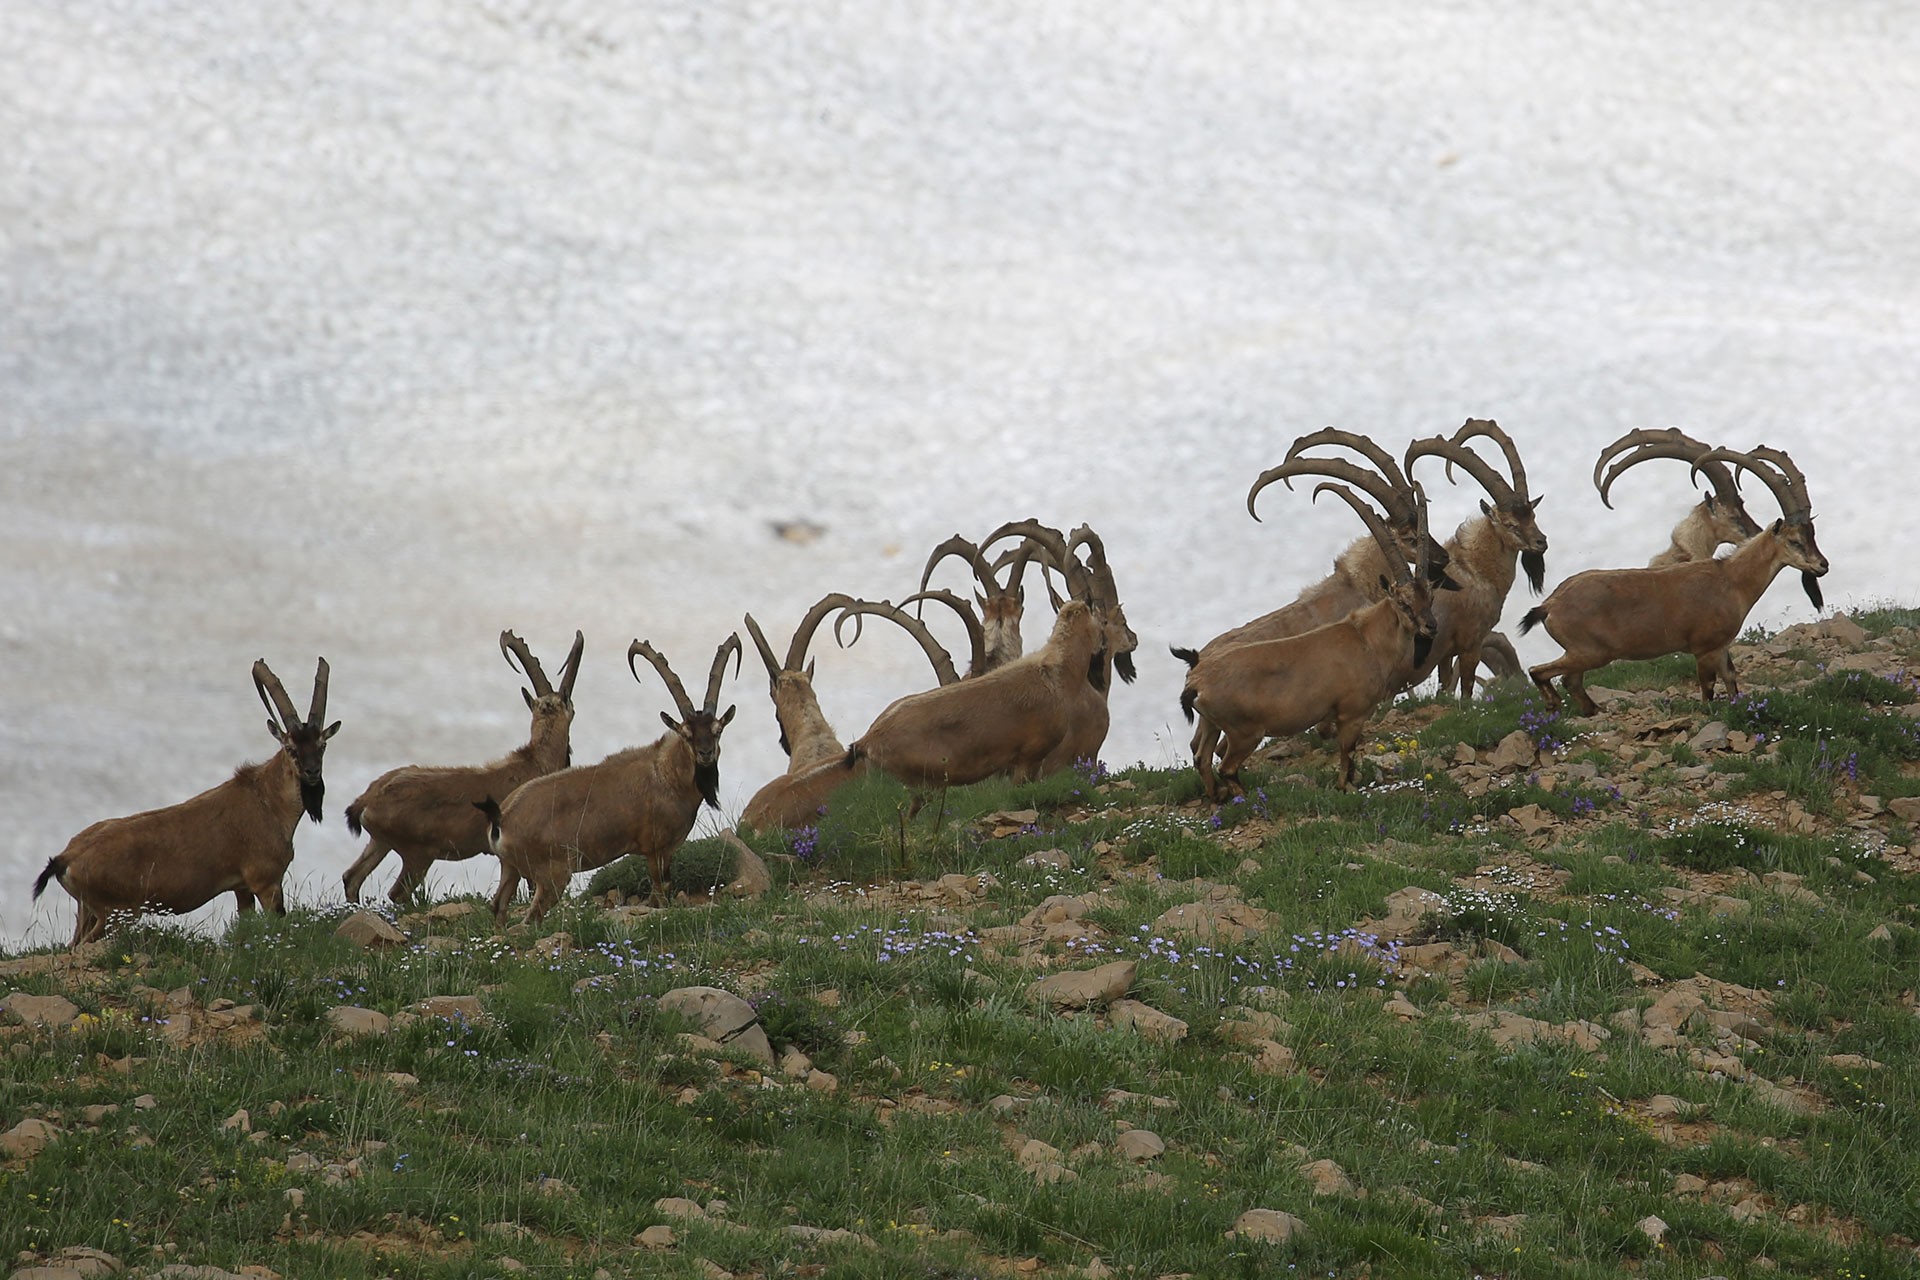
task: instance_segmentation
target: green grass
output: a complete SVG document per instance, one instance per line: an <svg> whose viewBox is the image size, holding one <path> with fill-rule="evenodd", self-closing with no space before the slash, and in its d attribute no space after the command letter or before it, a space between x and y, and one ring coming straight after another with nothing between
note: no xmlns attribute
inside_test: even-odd
<svg viewBox="0 0 1920 1280"><path fill-rule="evenodd" d="M1905 682L1811 670L1719 712L1776 741L1689 782L1670 746L1632 799L1611 751L1575 744L1600 777L1547 790L1525 773L1471 796L1448 766L1458 741L1487 748L1518 728L1550 744L1562 727L1513 686L1469 707L1417 701L1372 736L1369 752L1398 758L1352 794L1329 790L1326 750L1250 769L1244 804L1202 804L1191 770L1074 771L1033 785L954 788L906 823L907 792L879 778L849 786L811 833L753 837L777 872L771 894L620 919L589 899L645 891L644 867L609 866L535 929L497 934L483 904L449 919L403 916L408 946L369 954L334 936L338 912L243 917L217 938L146 923L120 933L86 968L0 977L0 989L68 994L90 1017L71 1030L0 1029L0 1129L37 1115L63 1131L41 1155L0 1165L0 1248L9 1257L91 1244L140 1269L172 1262L346 1277L504 1275L509 1257L535 1276L702 1276L705 1262L737 1274L908 1277L1081 1274L1095 1257L1121 1275L1920 1276L1920 1026L1909 997L1920 956L1920 881L1877 853L1903 826L1853 827L1851 796L1912 794ZM658 998L696 984L748 997L770 1039L833 1076L832 1090L690 1042ZM1696 976L1758 992L1768 1029L1745 1047L1696 1024L1673 1052L1619 1031L1615 1022ZM1130 995L1188 1024L1185 1038L1158 1044L1099 1015L1048 1013L1024 994L1040 973L1121 959L1138 966ZM1458 970L1416 974L1364 925L1409 885L1439 893L1445 904L1404 945L1450 947ZM1611 1030L1600 1054L1552 1040L1503 1047L1460 1015L1487 1010ZM1245 937L1199 939L1162 921L1216 885L1255 917ZM667 1195L726 1204L723 1220L675 1222L676 1248L652 1253L634 1243ZM1785 1111L1688 1051L1819 1092L1818 1113ZM1046 943L1019 922L1054 895L1095 895L1072 939ZM1308 1231L1289 1245L1255 1245L1225 1233L1252 1206L1292 1211ZM1700 1129L1668 1142L1638 1111L1657 1093L1694 1103ZM675 859L676 885L725 878L726 844L690 843ZM1744 1223L1723 1199L1675 1194L1682 1173L1730 1183L1767 1207ZM237 1034L177 1036L182 999L202 1030L217 1001L254 1007ZM405 1021L412 1005L433 995L476 995L483 1019ZM326 1020L342 1004L393 1016L386 1035L344 1040ZM1029 1138L1056 1147L1076 1179L1042 1183L1016 1158ZM1313 1196L1301 1164L1335 1160L1367 1196ZM1168 1149L1143 1168L1113 1152L1127 1126L1155 1131ZM1287 1049L1292 1066L1268 1070L1229 1022L1252 1022ZM1821 817L1817 835L1775 828L1776 789ZM1505 816L1533 804L1561 819L1548 840L1528 840ZM1671 662L1611 674L1610 685L1687 684ZM967 897L895 886L952 872L980 878ZM794 1225L857 1232L866 1242L808 1242ZM1001 836L982 817L1027 809L1034 820ZM1660 1248L1634 1226L1651 1213L1671 1226ZM1069 867L1022 865L1040 850L1061 850ZM1394 990L1427 1015L1401 1022Z"/></svg>

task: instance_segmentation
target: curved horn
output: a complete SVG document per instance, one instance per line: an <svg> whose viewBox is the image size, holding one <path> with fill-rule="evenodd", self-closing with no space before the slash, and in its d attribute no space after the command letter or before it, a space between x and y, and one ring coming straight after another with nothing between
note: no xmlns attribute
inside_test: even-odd
<svg viewBox="0 0 1920 1280"><path fill-rule="evenodd" d="M957 532L935 547L923 569L918 589L923 592L927 589L932 573L940 560L957 554L968 560L977 579L988 595L998 594L999 588L984 554L985 543L977 545Z"/></svg>
<svg viewBox="0 0 1920 1280"><path fill-rule="evenodd" d="M807 650L820 623L834 608L843 608L855 599L842 593L829 593L814 604L797 626L791 639L784 667L788 671L800 671L805 664Z"/></svg>
<svg viewBox="0 0 1920 1280"><path fill-rule="evenodd" d="M1710 446L1685 434L1676 428L1642 429L1629 432L1602 449L1594 466L1593 481L1605 506L1611 507L1609 492L1612 483L1629 468L1654 458L1669 458L1693 463L1710 450ZM1738 506L1740 501L1731 471L1724 462L1714 462L1704 469L1720 500Z"/></svg>
<svg viewBox="0 0 1920 1280"><path fill-rule="evenodd" d="M1029 540L1043 556L1042 563L1060 573L1065 581L1071 598L1085 600L1092 586L1087 570L1074 556L1067 539L1060 531L1030 518L1004 524L980 544L983 550L1006 537L1021 536ZM1049 581L1048 589L1057 609L1060 602Z"/></svg>
<svg viewBox="0 0 1920 1280"><path fill-rule="evenodd" d="M570 703L584 642L583 632L577 629L567 657L562 666L560 684L558 694L562 700Z"/></svg>
<svg viewBox="0 0 1920 1280"><path fill-rule="evenodd" d="M1246 501L1249 514L1258 522L1255 501L1258 494L1274 480L1283 480L1291 489L1291 476L1314 475L1335 479L1364 490L1397 518L1408 505L1403 491L1395 486L1391 479L1371 472L1345 459L1307 457L1290 459L1261 473L1249 490Z"/></svg>
<svg viewBox="0 0 1920 1280"><path fill-rule="evenodd" d="M934 590L917 593L900 602L901 610L907 603L925 600L934 600L948 605L959 617L968 635L970 652L969 674L978 674L983 671L986 663L984 629L980 620L968 602L950 591ZM839 635L839 625L848 616L844 614L835 624L836 640Z"/></svg>
<svg viewBox="0 0 1920 1280"><path fill-rule="evenodd" d="M311 702L307 722L310 727L319 728L324 724L330 672L329 663L322 657L318 659Z"/></svg>
<svg viewBox="0 0 1920 1280"><path fill-rule="evenodd" d="M1312 497L1315 501L1322 492L1332 491L1345 500L1358 513L1381 548L1388 563L1392 565L1397 581L1405 581L1409 573L1405 550L1392 533L1385 520L1348 487L1334 481L1326 481L1315 487Z"/></svg>
<svg viewBox="0 0 1920 1280"><path fill-rule="evenodd" d="M694 708L683 686L662 655L648 643L636 638L630 645L627 660L637 682L640 678L633 661L636 656L645 657L661 677L681 714L683 722L693 716Z"/></svg>
<svg viewBox="0 0 1920 1280"><path fill-rule="evenodd" d="M1452 436L1452 442L1463 447L1468 440L1483 436L1494 441L1505 456L1511 475L1511 488L1520 504L1525 505L1530 499L1524 466L1514 441L1491 419L1470 419Z"/></svg>
<svg viewBox="0 0 1920 1280"><path fill-rule="evenodd" d="M709 714L716 712L727 659L731 655L735 661L735 679L739 677L741 654L741 645L737 632L732 634L718 648L710 672L703 709Z"/></svg>
<svg viewBox="0 0 1920 1280"><path fill-rule="evenodd" d="M252 667L252 677L263 705L271 716L277 716L282 731L289 731L301 722L295 707L279 679L271 670L263 659L258 659Z"/></svg>
<svg viewBox="0 0 1920 1280"><path fill-rule="evenodd" d="M760 654L769 676L770 680L775 679L782 671L781 665L776 658L761 629L751 614L747 614L744 619L751 638Z"/></svg>
<svg viewBox="0 0 1920 1280"><path fill-rule="evenodd" d="M954 668L951 656L920 620L888 601L868 601L842 597L847 600L835 624L836 638L842 624L850 617L869 614L890 619L907 631L926 652L940 685L954 684L960 677ZM974 642L976 664L984 661L984 642L977 621L959 598L944 590L921 593L925 598L941 600L952 605L970 621L969 633Z"/></svg>
<svg viewBox="0 0 1920 1280"><path fill-rule="evenodd" d="M1322 444L1350 448L1364 456L1390 483L1399 488L1404 488L1410 483L1400 466L1387 451L1365 435L1330 427L1297 438L1289 448L1284 461L1292 461L1302 450Z"/></svg>
<svg viewBox="0 0 1920 1280"><path fill-rule="evenodd" d="M1420 457L1437 456L1447 460L1449 480L1452 466L1457 463L1473 477L1497 503L1503 506L1518 505L1515 492L1484 459L1455 441L1439 436L1413 441L1403 457L1407 472L1412 473L1414 462Z"/></svg>
<svg viewBox="0 0 1920 1280"><path fill-rule="evenodd" d="M525 675L532 685L536 697L551 696L554 691L538 661L531 653L523 639L509 630L503 630L500 636L501 649L511 666Z"/></svg>
<svg viewBox="0 0 1920 1280"><path fill-rule="evenodd" d="M1805 523L1811 520L1810 503L1805 491L1804 477L1783 451L1760 445L1751 451L1743 452L1725 448L1714 448L1692 464L1696 472L1711 462L1723 461L1732 465L1737 472L1745 471L1756 476L1773 492L1784 518L1793 523Z"/></svg>
<svg viewBox="0 0 1920 1280"><path fill-rule="evenodd" d="M1119 604L1119 596L1115 580L1107 559L1103 541L1087 524L1081 524L1073 532L1068 546L1087 545L1090 550L1088 566L1094 587L1103 606L1111 609Z"/></svg>

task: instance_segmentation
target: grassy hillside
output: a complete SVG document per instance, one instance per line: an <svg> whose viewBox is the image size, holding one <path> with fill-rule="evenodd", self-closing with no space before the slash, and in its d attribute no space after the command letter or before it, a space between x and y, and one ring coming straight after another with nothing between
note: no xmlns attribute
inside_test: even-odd
<svg viewBox="0 0 1920 1280"><path fill-rule="evenodd" d="M1618 665L1597 675L1602 717L1553 718L1519 686L1465 708L1431 698L1401 703L1374 726L1357 793L1330 791L1331 753L1305 742L1250 770L1246 802L1203 804L1193 772L1086 768L1033 786L956 789L908 825L899 788L868 782L807 833L749 840L772 873L769 892L643 909L644 870L611 867L538 927L497 932L478 900L427 901L397 917L398 944L373 948L339 934L342 909L242 920L216 939L140 924L89 950L0 957L0 1248L16 1266L153 1272L301 1276L1602 1276L1920 1276L1919 856L1910 849L1920 798L1916 612L1886 608L1759 638L1737 650L1745 695L1707 709L1692 698L1690 660ZM767 1038L709 1039L664 996L694 986L745 996ZM725 884L746 859L719 840L683 850L677 884ZM1031 989L1041 978L1096 969L1107 984L1081 1009Z"/></svg>

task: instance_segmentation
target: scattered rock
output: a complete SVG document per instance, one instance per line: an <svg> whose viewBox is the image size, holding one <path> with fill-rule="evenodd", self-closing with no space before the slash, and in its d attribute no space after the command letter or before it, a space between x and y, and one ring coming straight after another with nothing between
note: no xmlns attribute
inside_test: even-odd
<svg viewBox="0 0 1920 1280"><path fill-rule="evenodd" d="M0 1001L0 1010L15 1020L28 1026L47 1029L70 1027L81 1012L78 1007L64 996L37 996L15 991Z"/></svg>
<svg viewBox="0 0 1920 1280"><path fill-rule="evenodd" d="M1712 720L1702 726L1688 741L1689 749L1698 754L1727 750L1730 744L1730 728L1721 720Z"/></svg>
<svg viewBox="0 0 1920 1280"><path fill-rule="evenodd" d="M1635 1224L1637 1230L1651 1242L1658 1245L1667 1233L1670 1226L1662 1219L1655 1215L1649 1215Z"/></svg>
<svg viewBox="0 0 1920 1280"><path fill-rule="evenodd" d="M661 1010L682 1015L699 1027L703 1035L719 1044L744 1050L770 1068L777 1063L772 1047L752 1007L743 998L718 988L703 986L677 988L662 996L657 1004Z"/></svg>
<svg viewBox="0 0 1920 1280"><path fill-rule="evenodd" d="M336 934L369 950L383 949L403 945L406 940L404 935L392 924L382 917L369 911L358 911L348 916L335 930Z"/></svg>
<svg viewBox="0 0 1920 1280"><path fill-rule="evenodd" d="M1032 853L1022 858L1016 865L1026 869L1041 869L1070 870L1072 866L1072 857L1062 849L1055 848Z"/></svg>
<svg viewBox="0 0 1920 1280"><path fill-rule="evenodd" d="M35 1157L59 1137L61 1132L58 1127L42 1119L30 1117L22 1120L11 1129L0 1135L0 1156L13 1159L25 1159Z"/></svg>
<svg viewBox="0 0 1920 1280"><path fill-rule="evenodd" d="M1359 1195L1358 1189L1345 1172L1337 1163L1328 1158L1303 1164L1298 1171L1309 1180L1315 1195L1330 1195L1352 1197Z"/></svg>
<svg viewBox="0 0 1920 1280"><path fill-rule="evenodd" d="M657 1224L645 1229L636 1236L635 1243L642 1248L656 1251L674 1248L679 1240L671 1225Z"/></svg>
<svg viewBox="0 0 1920 1280"><path fill-rule="evenodd" d="M1307 1231L1304 1221L1289 1213L1273 1209L1255 1208L1243 1212L1236 1220L1228 1235L1232 1237L1239 1237L1268 1242L1284 1242L1302 1235Z"/></svg>
<svg viewBox="0 0 1920 1280"><path fill-rule="evenodd" d="M1153 923L1154 930L1164 933L1183 933L1202 941L1239 942L1270 928L1273 918L1271 912L1240 902L1184 903L1164 911Z"/></svg>
<svg viewBox="0 0 1920 1280"><path fill-rule="evenodd" d="M327 1011L326 1018L336 1032L351 1037L382 1036L390 1030L390 1020L388 1016L377 1011L353 1006L337 1006Z"/></svg>
<svg viewBox="0 0 1920 1280"><path fill-rule="evenodd" d="M1169 1044L1183 1039L1188 1033L1188 1023L1135 1000L1119 1000L1109 1006L1109 1016L1113 1026L1131 1028L1145 1039L1156 1043Z"/></svg>
<svg viewBox="0 0 1920 1280"><path fill-rule="evenodd" d="M693 1220L706 1219L708 1215L707 1210L693 1200L680 1197L666 1197L655 1201L653 1207L658 1212L669 1217Z"/></svg>
<svg viewBox="0 0 1920 1280"><path fill-rule="evenodd" d="M1166 1150L1164 1141L1155 1134L1145 1129L1132 1129L1121 1134L1115 1144L1116 1153L1128 1161L1143 1163L1154 1159L1163 1154Z"/></svg>
<svg viewBox="0 0 1920 1280"><path fill-rule="evenodd" d="M733 855L733 877L723 888L728 896L738 899L758 899L771 891L774 882L764 859L736 835L732 827L721 831L720 837Z"/></svg>
<svg viewBox="0 0 1920 1280"><path fill-rule="evenodd" d="M1524 730L1516 729L1504 737L1490 752L1485 762L1488 767L1496 773L1519 772L1533 768L1538 759L1538 750L1533 740Z"/></svg>
<svg viewBox="0 0 1920 1280"><path fill-rule="evenodd" d="M1030 1001L1046 1004L1057 1010L1071 1010L1112 1003L1124 996L1134 982L1138 966L1132 961L1117 961L1088 970L1077 970L1053 974L1030 985L1026 992Z"/></svg>

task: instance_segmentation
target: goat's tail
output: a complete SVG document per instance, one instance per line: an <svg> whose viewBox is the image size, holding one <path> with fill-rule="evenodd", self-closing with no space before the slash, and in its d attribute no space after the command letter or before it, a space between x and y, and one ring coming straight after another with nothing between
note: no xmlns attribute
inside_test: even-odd
<svg viewBox="0 0 1920 1280"><path fill-rule="evenodd" d="M1193 722L1195 715L1194 709L1198 690L1193 686L1188 686L1183 689L1180 699L1180 705L1186 719L1189 723Z"/></svg>
<svg viewBox="0 0 1920 1280"><path fill-rule="evenodd" d="M1528 634L1535 626L1543 622L1547 612L1546 608L1543 604L1534 608L1524 615L1520 622L1518 629L1522 635Z"/></svg>
<svg viewBox="0 0 1920 1280"><path fill-rule="evenodd" d="M362 834L361 815L364 808L363 800L357 800L347 806L344 812L346 825L353 836L357 837Z"/></svg>
<svg viewBox="0 0 1920 1280"><path fill-rule="evenodd" d="M849 770L856 768L860 761L866 758L866 750L861 741L856 741L847 750L842 762L843 766Z"/></svg>
<svg viewBox="0 0 1920 1280"><path fill-rule="evenodd" d="M31 896L34 901L41 896L50 880L64 877L67 867L64 855L57 855L51 858L34 882Z"/></svg>
<svg viewBox="0 0 1920 1280"><path fill-rule="evenodd" d="M1200 656L1198 652L1192 649L1170 646L1170 652L1176 657L1185 662L1190 669L1197 665Z"/></svg>
<svg viewBox="0 0 1920 1280"><path fill-rule="evenodd" d="M482 800L474 803L474 807L482 812L488 823L488 836L490 848L497 848L501 830L501 811L498 803L489 795Z"/></svg>

